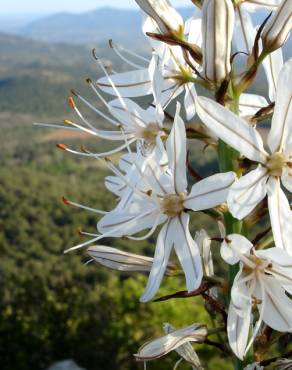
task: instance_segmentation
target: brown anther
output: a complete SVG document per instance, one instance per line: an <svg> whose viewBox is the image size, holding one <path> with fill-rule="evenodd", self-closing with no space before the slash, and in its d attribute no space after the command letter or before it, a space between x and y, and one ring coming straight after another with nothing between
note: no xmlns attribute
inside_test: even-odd
<svg viewBox="0 0 292 370"><path fill-rule="evenodd" d="M99 59L96 54L96 50L94 47L92 50L92 54L94 59L97 60Z"/></svg>
<svg viewBox="0 0 292 370"><path fill-rule="evenodd" d="M86 81L88 84L92 84L92 80L89 78L87 78Z"/></svg>
<svg viewBox="0 0 292 370"><path fill-rule="evenodd" d="M80 227L77 228L77 233L79 236L83 236L82 228Z"/></svg>
<svg viewBox="0 0 292 370"><path fill-rule="evenodd" d="M232 241L226 237L225 236L224 241L228 244L230 244Z"/></svg>
<svg viewBox="0 0 292 370"><path fill-rule="evenodd" d="M63 195L62 200L65 205L71 205L70 201L66 198L65 198Z"/></svg>
<svg viewBox="0 0 292 370"><path fill-rule="evenodd" d="M76 105L74 101L73 97L69 97L68 101L69 105L72 109L75 109L76 107Z"/></svg>
<svg viewBox="0 0 292 370"><path fill-rule="evenodd" d="M151 196L153 191L151 190L149 190L145 193L150 197Z"/></svg>
<svg viewBox="0 0 292 370"><path fill-rule="evenodd" d="M64 124L72 125L73 123L73 122L67 119L66 119L62 122L64 122Z"/></svg>
<svg viewBox="0 0 292 370"><path fill-rule="evenodd" d="M128 236L124 235L120 238L123 240L129 240Z"/></svg>
<svg viewBox="0 0 292 370"><path fill-rule="evenodd" d="M111 39L108 40L109 47L113 49L114 48L113 44L113 40Z"/></svg>
<svg viewBox="0 0 292 370"><path fill-rule="evenodd" d="M67 150L67 146L65 144L59 143L55 145L57 146L56 147L59 149L63 150Z"/></svg>

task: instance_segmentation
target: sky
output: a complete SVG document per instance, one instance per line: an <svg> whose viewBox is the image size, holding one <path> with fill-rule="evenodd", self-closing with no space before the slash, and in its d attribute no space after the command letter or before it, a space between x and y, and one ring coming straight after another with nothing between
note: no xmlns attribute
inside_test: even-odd
<svg viewBox="0 0 292 370"><path fill-rule="evenodd" d="M61 11L82 12L98 8L99 7L108 6L124 8L136 8L135 0L49 0L45 1L35 0L1 0L0 5L0 14L7 14L11 15L16 14L33 14L31 13L40 14L38 13L44 14L53 13ZM175 6L187 6L191 4L191 0L173 0L172 3Z"/></svg>

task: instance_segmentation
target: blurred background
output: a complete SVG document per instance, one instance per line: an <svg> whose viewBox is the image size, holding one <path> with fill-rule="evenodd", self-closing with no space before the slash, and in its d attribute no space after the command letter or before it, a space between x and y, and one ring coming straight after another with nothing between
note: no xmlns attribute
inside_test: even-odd
<svg viewBox="0 0 292 370"><path fill-rule="evenodd" d="M57 149L55 144L64 143L75 148L83 145L97 151L108 150L111 145L85 135L66 131L34 127L33 122L59 123L72 116L67 101L72 87L99 106L99 102L91 94L85 82L86 78L96 79L101 75L91 55L91 49L96 48L97 54L119 71L128 69L107 45L108 39L146 55L151 51L140 30L140 14L133 0L105 0L61 1L11 0L0 4L0 276L0 370L44 370L56 362L70 359L86 370L116 369L127 370L142 369L142 365L135 362L133 355L145 341L162 334L162 322L169 322L178 327L196 322L209 322L199 298L156 303L140 304L139 299L146 281L146 275L122 275L93 264L85 265L88 258L84 251L63 255L63 250L84 240L78 233L78 227L91 233L96 231L97 215L65 206L61 200L62 196L89 206L109 210L115 205L115 199L104 187L103 180L108 171L98 162L73 156ZM214 172L216 165L213 153L207 150L203 156L203 147L195 142L192 151L192 160L196 160L196 169L203 174ZM206 369L229 369L229 363L213 348L202 348L198 344L197 349ZM153 256L155 236L146 242L105 240L104 244ZM169 278L164 280L160 295L184 289L183 280ZM175 353L148 365L148 369L171 369L178 358ZM217 233L207 216L196 216L195 231L206 226L213 235ZM192 15L191 1L175 1L185 19ZM98 127L106 127L106 123L85 109L86 116ZM263 91L264 80L256 86L258 92ZM189 367L181 364L182 369Z"/></svg>

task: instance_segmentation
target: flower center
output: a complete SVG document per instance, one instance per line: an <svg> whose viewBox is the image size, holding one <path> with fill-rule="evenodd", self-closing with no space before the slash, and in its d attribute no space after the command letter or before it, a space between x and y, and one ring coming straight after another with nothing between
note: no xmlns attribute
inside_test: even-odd
<svg viewBox="0 0 292 370"><path fill-rule="evenodd" d="M256 270L264 270L266 267L266 263L261 259L255 255L250 255L248 258L248 260L252 263L251 264L245 263L244 264L243 270L247 276L248 275L251 273ZM253 268L251 265L254 265Z"/></svg>
<svg viewBox="0 0 292 370"><path fill-rule="evenodd" d="M168 216L169 217L174 217L180 214L184 209L184 202L186 198L186 194L184 193L179 193L178 195L176 194L169 194L164 196L161 203L162 212Z"/></svg>
<svg viewBox="0 0 292 370"><path fill-rule="evenodd" d="M266 165L270 175L274 176L278 176L277 177L282 175L283 169L286 165L286 159L283 153L279 152L275 152L269 157L267 162Z"/></svg>
<svg viewBox="0 0 292 370"><path fill-rule="evenodd" d="M156 138L162 131L157 123L149 123L146 127L141 130L140 135L147 143L151 144L155 144Z"/></svg>

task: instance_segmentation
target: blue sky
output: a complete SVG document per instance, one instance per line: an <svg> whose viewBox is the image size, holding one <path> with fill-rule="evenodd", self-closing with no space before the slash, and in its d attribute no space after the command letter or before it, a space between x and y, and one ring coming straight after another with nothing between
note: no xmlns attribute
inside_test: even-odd
<svg viewBox="0 0 292 370"><path fill-rule="evenodd" d="M0 14L10 14L37 13L52 13L60 11L64 11L81 12L93 9L104 6L120 7L127 8L136 8L135 0L49 0L45 1L35 0L2 0L0 4ZM190 0L172 0L173 5L187 6L192 4Z"/></svg>

